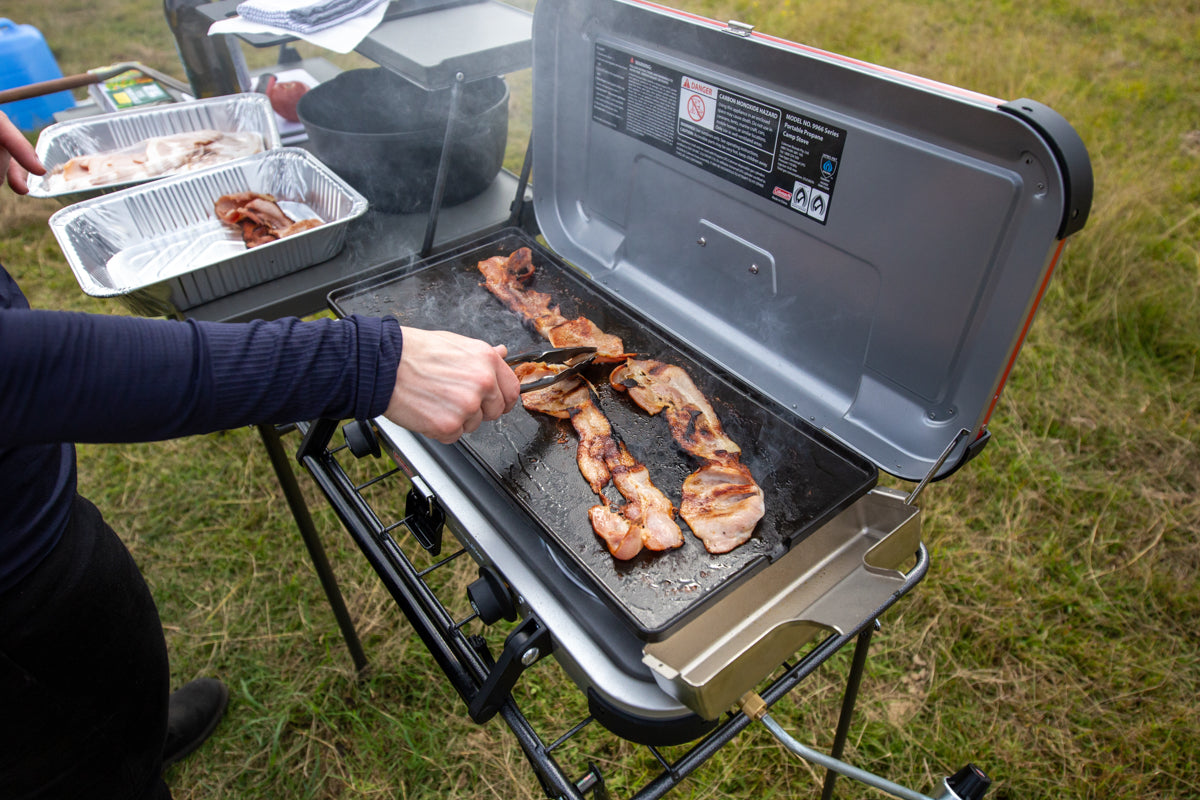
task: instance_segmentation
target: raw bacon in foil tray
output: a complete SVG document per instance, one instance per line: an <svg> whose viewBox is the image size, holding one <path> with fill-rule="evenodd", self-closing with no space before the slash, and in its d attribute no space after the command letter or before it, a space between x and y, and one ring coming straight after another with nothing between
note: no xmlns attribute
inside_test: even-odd
<svg viewBox="0 0 1200 800"><path fill-rule="evenodd" d="M244 94L159 106L137 111L122 111L58 123L41 130L36 148L47 174L29 177L30 196L52 198L65 205L174 174L207 168L282 146L269 100L264 95Z"/></svg>

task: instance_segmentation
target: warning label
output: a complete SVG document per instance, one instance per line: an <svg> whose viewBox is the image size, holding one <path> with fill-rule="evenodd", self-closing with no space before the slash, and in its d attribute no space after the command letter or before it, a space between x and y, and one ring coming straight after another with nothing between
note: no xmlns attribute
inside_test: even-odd
<svg viewBox="0 0 1200 800"><path fill-rule="evenodd" d="M665 151L822 224L826 224L846 137L846 130L728 89L700 77L682 73L650 60L597 43L595 50L592 101L592 120Z"/></svg>
<svg viewBox="0 0 1200 800"><path fill-rule="evenodd" d="M716 105L719 90L714 86L684 76L681 83L679 117L712 131L715 127Z"/></svg>

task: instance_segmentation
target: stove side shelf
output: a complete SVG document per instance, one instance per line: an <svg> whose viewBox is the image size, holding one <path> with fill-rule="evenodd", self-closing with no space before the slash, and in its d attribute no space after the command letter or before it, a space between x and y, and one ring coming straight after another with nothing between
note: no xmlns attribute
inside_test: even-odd
<svg viewBox="0 0 1200 800"><path fill-rule="evenodd" d="M467 81L520 70L530 66L532 59L532 14L497 0L408 0L388 7L381 22L354 50L361 55L429 90L448 87L458 80ZM285 47L298 39L285 33L242 34L234 36L256 48L278 46ZM235 16L239 0L218 0L200 6L198 11L214 23Z"/></svg>

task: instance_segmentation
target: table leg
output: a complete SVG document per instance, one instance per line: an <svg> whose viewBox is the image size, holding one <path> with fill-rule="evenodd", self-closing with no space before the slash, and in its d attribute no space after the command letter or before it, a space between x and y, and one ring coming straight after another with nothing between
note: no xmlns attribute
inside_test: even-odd
<svg viewBox="0 0 1200 800"><path fill-rule="evenodd" d="M353 622L350 616L294 473L275 426L265 424L257 426L279 482L340 629L357 671L363 673L368 663Z"/></svg>

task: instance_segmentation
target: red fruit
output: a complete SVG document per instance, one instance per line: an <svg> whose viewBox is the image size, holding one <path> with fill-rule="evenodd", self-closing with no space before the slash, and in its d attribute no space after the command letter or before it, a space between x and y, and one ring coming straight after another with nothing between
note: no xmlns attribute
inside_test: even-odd
<svg viewBox="0 0 1200 800"><path fill-rule="evenodd" d="M272 81L267 90L268 97L275 112L287 120L294 122L299 121L296 109L297 104L301 96L307 92L309 87L305 83L298 81L288 81L278 82Z"/></svg>

